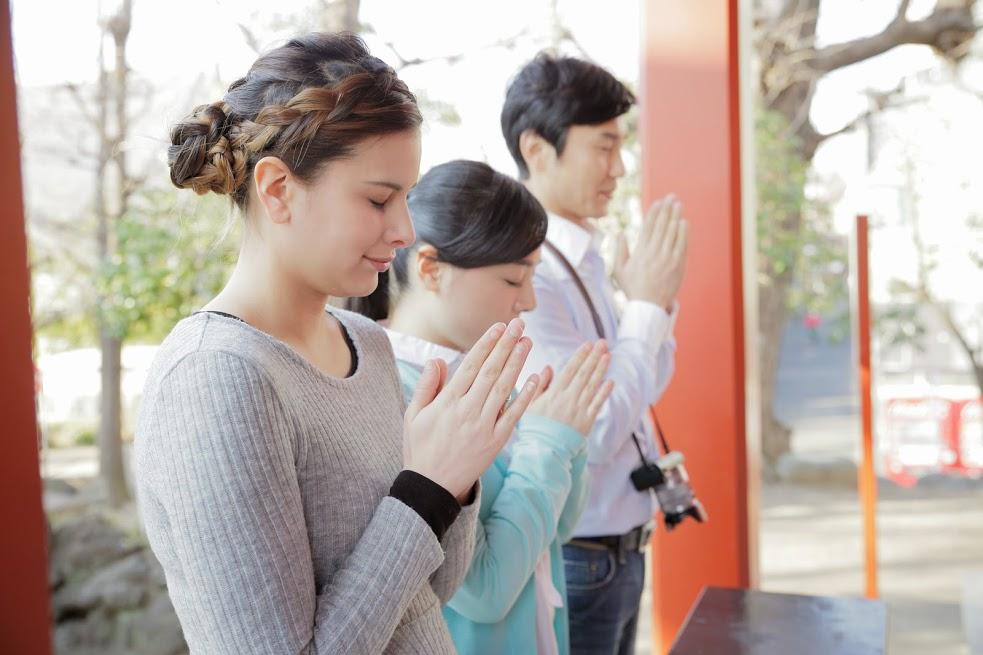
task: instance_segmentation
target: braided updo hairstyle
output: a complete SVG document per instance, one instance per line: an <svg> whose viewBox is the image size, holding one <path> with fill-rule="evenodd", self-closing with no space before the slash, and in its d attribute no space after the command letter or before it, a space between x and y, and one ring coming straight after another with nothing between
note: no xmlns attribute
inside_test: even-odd
<svg viewBox="0 0 983 655"><path fill-rule="evenodd" d="M246 209L250 176L257 161L267 156L279 157L300 180L310 182L324 163L350 155L357 144L367 138L418 127L422 120L415 97L391 67L370 54L362 39L352 33L314 33L294 39L258 58L246 76L232 83L222 101L196 107L192 114L172 128L168 159L171 181L179 188L192 188L197 194L214 193L228 195L240 210Z"/></svg>

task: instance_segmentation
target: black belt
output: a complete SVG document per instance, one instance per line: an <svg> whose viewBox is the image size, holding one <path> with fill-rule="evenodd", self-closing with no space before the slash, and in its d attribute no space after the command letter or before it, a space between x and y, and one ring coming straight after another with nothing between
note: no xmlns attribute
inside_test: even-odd
<svg viewBox="0 0 983 655"><path fill-rule="evenodd" d="M624 535L620 535L589 537L580 537L570 540L569 545L594 549L603 548L617 553L630 552L643 552L648 543L652 533L651 523L636 527Z"/></svg>

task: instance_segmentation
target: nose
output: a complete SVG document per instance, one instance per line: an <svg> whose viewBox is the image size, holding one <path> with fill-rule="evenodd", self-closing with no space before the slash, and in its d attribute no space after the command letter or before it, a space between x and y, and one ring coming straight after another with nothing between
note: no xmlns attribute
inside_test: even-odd
<svg viewBox="0 0 983 655"><path fill-rule="evenodd" d="M537 305L534 287L531 282L526 282L522 288L516 303L516 312L519 313L533 311Z"/></svg>
<svg viewBox="0 0 983 655"><path fill-rule="evenodd" d="M416 239L415 231L407 203L405 201L401 203L393 203L393 209L387 217L387 222L386 231L384 236L386 241L392 248L397 249L405 248L413 244Z"/></svg>
<svg viewBox="0 0 983 655"><path fill-rule="evenodd" d="M610 170L610 175L615 178L620 178L624 176L626 172L622 155L621 148L616 148L612 160Z"/></svg>

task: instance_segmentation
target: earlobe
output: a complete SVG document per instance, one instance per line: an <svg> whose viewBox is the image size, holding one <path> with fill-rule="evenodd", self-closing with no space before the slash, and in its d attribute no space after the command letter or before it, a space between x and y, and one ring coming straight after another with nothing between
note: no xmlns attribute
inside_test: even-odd
<svg viewBox="0 0 983 655"><path fill-rule="evenodd" d="M264 157L255 166L253 176L257 197L270 220L275 223L288 223L291 217L289 203L290 198L292 177L288 167L278 157Z"/></svg>
<svg viewBox="0 0 983 655"><path fill-rule="evenodd" d="M423 287L429 291L435 291L439 289L440 279L443 266L437 259L437 250L431 245L427 244L423 244L412 254L415 258L415 270L418 278Z"/></svg>

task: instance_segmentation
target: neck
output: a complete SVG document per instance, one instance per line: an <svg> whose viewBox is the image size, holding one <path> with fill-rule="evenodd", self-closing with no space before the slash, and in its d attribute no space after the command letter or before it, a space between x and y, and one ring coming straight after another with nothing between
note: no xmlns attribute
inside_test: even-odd
<svg viewBox="0 0 983 655"><path fill-rule="evenodd" d="M237 316L251 325L288 343L305 344L314 342L325 331L325 308L329 297L293 280L274 259L266 248L259 248L255 238L251 239L247 235L245 239L235 268L226 286L204 309L222 311Z"/></svg>
<svg viewBox="0 0 983 655"><path fill-rule="evenodd" d="M447 338L430 317L436 316L438 313L425 306L423 299L418 298L414 292L410 292L401 299L392 312L389 323L389 327L396 332L413 336L428 342L455 350L462 351L459 345L452 342Z"/></svg>
<svg viewBox="0 0 983 655"><path fill-rule="evenodd" d="M572 222L577 225L585 229L590 228L590 219L579 215L566 208L557 196L551 191L551 187L543 183L543 179L530 175L523 183L526 187L539 202L548 213Z"/></svg>

